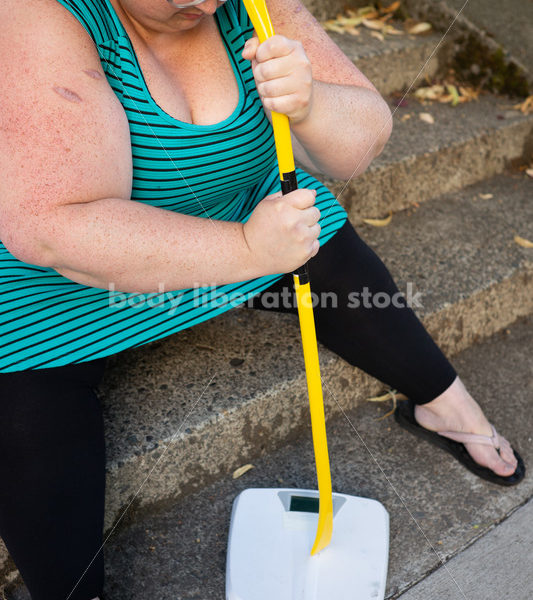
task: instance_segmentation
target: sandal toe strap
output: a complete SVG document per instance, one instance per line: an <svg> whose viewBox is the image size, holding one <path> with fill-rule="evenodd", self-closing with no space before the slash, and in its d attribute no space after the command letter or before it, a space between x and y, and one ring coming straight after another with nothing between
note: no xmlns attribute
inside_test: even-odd
<svg viewBox="0 0 533 600"><path fill-rule="evenodd" d="M437 433L442 436L447 437L461 443L474 443L493 446L496 450L500 449L501 442L498 433L491 423L492 432L493 436L489 436L478 434L448 431L438 431Z"/></svg>

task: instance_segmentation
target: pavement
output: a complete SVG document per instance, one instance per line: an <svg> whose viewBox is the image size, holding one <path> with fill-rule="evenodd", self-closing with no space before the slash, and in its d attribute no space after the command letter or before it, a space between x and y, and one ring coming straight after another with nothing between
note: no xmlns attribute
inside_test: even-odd
<svg viewBox="0 0 533 600"><path fill-rule="evenodd" d="M495 598L519 600L530 600L533 596L533 501L532 499L482 538L453 558L445 565L439 568L400 597L403 600L485 600Z"/></svg>
<svg viewBox="0 0 533 600"><path fill-rule="evenodd" d="M533 578L529 575L532 545L533 450L531 397L533 390L533 316L516 321L512 326L453 357L453 364L490 419L521 454L529 470L520 485L507 488L479 480L447 454L411 436L386 415L391 405L366 402L327 423L334 491L380 500L390 513L391 529L387 598L456 600L528 600L533 597ZM232 501L241 490L251 487L316 487L312 442L307 434L253 462L254 468L235 480L231 473L201 491L160 505L157 510L126 513L105 543L106 593L108 600L223 600L227 537ZM6 600L29 600L24 587L6 592Z"/></svg>

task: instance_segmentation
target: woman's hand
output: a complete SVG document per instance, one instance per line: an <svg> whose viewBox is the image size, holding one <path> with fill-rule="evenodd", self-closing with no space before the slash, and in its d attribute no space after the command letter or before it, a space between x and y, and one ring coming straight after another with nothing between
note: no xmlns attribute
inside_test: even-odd
<svg viewBox="0 0 533 600"><path fill-rule="evenodd" d="M242 54L243 58L252 61L252 68L258 92L265 108L272 111L287 115L293 124L301 122L309 115L312 106L313 88L313 80L311 64L300 42L289 39L281 35L275 35L261 44L256 37L249 39L246 43Z"/></svg>
<svg viewBox="0 0 533 600"><path fill-rule="evenodd" d="M321 211L315 206L316 190L300 189L283 196L279 193L268 196L258 204L243 227L243 232L250 251L261 270L268 274L287 273L295 270L317 254L320 246L318 239L321 229L318 223Z"/></svg>

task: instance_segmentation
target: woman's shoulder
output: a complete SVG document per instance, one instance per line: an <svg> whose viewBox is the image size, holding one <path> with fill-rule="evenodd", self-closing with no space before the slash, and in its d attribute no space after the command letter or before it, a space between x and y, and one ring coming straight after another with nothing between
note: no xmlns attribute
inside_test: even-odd
<svg viewBox="0 0 533 600"><path fill-rule="evenodd" d="M121 31L117 24L117 19L112 8L107 0L53 0L62 5L76 17L84 27L97 45L102 44L110 40L114 40L121 35Z"/></svg>

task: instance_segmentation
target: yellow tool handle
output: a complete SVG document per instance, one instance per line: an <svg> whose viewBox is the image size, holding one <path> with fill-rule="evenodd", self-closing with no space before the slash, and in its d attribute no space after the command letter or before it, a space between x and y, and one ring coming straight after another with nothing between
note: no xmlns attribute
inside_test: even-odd
<svg viewBox="0 0 533 600"><path fill-rule="evenodd" d="M294 275L294 279L305 364L311 417L312 430L319 494L319 516L317 530L311 553L313 555L323 549L330 543L333 530L333 514L332 489L327 440L321 379L310 283L300 284L298 275Z"/></svg>
<svg viewBox="0 0 533 600"><path fill-rule="evenodd" d="M333 527L333 510L331 481L320 370L312 301L307 265L303 265L294 275L294 279L308 387L312 429L319 493L319 515L317 531L311 553L315 554L326 547L331 539ZM272 119L283 194L297 189L293 151L288 117L272 111ZM264 0L243 0L246 9L261 43L274 35L274 29Z"/></svg>

